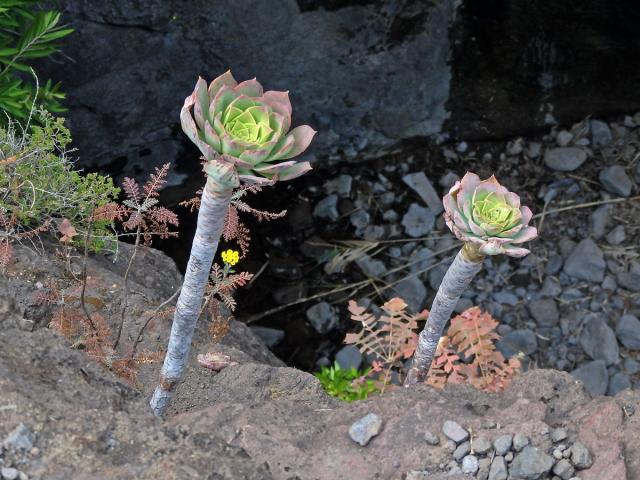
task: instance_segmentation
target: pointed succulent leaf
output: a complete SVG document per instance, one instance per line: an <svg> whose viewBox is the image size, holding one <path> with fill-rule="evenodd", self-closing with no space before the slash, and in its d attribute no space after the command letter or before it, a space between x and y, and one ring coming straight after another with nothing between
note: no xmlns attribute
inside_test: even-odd
<svg viewBox="0 0 640 480"><path fill-rule="evenodd" d="M196 123L199 129L203 129L205 125L205 121L208 117L209 101L206 81L200 77L199 77L194 90L195 101L194 110L194 115Z"/></svg>
<svg viewBox="0 0 640 480"><path fill-rule="evenodd" d="M230 70L227 71L212 81L209 86L208 93L210 102L214 99L219 90L224 86L230 87L232 89L237 86L237 82L233 76Z"/></svg>
<svg viewBox="0 0 640 480"><path fill-rule="evenodd" d="M261 84L254 77L253 79L247 80L240 83L234 88L235 91L245 95L249 97L261 97L263 94L263 89Z"/></svg>
<svg viewBox="0 0 640 480"><path fill-rule="evenodd" d="M512 245L526 242L537 238L537 228L528 225L532 217L531 209L520 205L520 198L517 194L510 192L493 176L483 181L475 174L468 172L461 181L457 182L443 199L445 211L445 223L460 240L477 245L481 253L488 255L504 254L512 256L525 256L530 251Z"/></svg>

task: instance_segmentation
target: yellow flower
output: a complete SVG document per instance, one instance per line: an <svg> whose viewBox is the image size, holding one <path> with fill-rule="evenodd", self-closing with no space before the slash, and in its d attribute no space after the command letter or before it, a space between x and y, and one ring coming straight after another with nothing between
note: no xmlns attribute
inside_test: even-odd
<svg viewBox="0 0 640 480"><path fill-rule="evenodd" d="M239 256L239 252L231 249L222 252L221 255L223 261L228 264L232 266L233 266L238 263L240 258Z"/></svg>

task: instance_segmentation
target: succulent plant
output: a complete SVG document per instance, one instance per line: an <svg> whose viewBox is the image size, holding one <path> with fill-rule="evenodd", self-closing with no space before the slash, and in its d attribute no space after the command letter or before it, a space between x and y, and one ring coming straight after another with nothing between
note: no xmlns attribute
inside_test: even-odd
<svg viewBox="0 0 640 480"><path fill-rule="evenodd" d="M273 180L287 180L300 176L311 169L309 163L290 160L305 151L316 133L312 128L306 125L298 126L290 131L292 109L287 92L275 91L264 92L262 86L255 78L239 83L238 83L229 70L212 81L208 87L204 79L199 78L192 94L186 98L180 116L183 130L198 147L207 160L217 160L234 165L240 179L252 182L263 182Z"/></svg>
<svg viewBox="0 0 640 480"><path fill-rule="evenodd" d="M528 225L532 217L532 212L528 207L520 205L520 197L502 186L493 175L485 180L481 180L476 174L467 172L461 181L457 182L443 199L446 223L459 240L474 244L481 254L488 255L504 254L515 257L521 257L528 254L530 250L514 246L537 238L537 228Z"/></svg>

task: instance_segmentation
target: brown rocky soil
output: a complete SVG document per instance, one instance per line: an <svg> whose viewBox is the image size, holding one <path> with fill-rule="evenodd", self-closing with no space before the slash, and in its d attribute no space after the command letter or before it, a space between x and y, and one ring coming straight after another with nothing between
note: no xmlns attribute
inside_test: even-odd
<svg viewBox="0 0 640 480"><path fill-rule="evenodd" d="M216 348L240 363L217 374L192 363L167 420L153 418L146 401L159 365L145 365L139 376L142 394L87 358L83 352L71 349L63 338L45 326L47 312L33 307L32 294L46 273L54 276L60 268L53 260L24 254L22 249L9 279L0 281L0 433L0 441L22 423L36 435L32 449L0 448L0 466L17 468L33 479L302 479L368 479L439 478L452 458L442 431L443 422L452 419L470 432L472 441L480 436L492 440L506 433L527 435L533 445L547 452L552 449L551 430L560 427L567 429L569 443L579 440L588 447L594 460L592 468L578 472L580 480L640 479L640 392L626 390L613 397L591 398L570 375L549 370L534 370L520 376L503 394L486 394L461 385L441 391L424 386L409 390L399 389L368 400L345 405L326 395L313 375L283 366L245 326L233 322L231 332ZM156 252L148 252L156 260L134 279L133 312L148 310L172 293L173 286L159 287L159 279L179 280L166 257ZM382 430L364 448L352 441L347 431L353 423L368 413L376 413L383 421ZM102 261L92 261L90 270L111 285L120 282L117 269ZM165 340L169 321L163 321L144 341L147 347ZM433 446L424 440L427 430L439 436L439 445ZM196 344L194 354L215 348L204 340Z"/></svg>

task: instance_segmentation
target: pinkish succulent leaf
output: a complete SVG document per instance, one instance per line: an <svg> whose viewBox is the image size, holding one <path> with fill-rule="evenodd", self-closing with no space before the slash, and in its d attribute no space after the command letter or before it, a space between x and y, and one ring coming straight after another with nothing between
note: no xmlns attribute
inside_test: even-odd
<svg viewBox="0 0 640 480"><path fill-rule="evenodd" d="M186 134L199 148L207 160L214 160L231 165L244 180L259 175L283 180L296 177L310 169L309 163L303 162L298 166L293 162L278 163L278 160L288 160L306 151L316 132L310 127L305 125L297 127L289 132L291 121L291 106L287 92L265 91L256 78L238 83L229 70L215 79L208 87L203 79L199 78L191 96L186 99L181 114L181 123Z"/></svg>
<svg viewBox="0 0 640 480"><path fill-rule="evenodd" d="M456 183L443 199L446 224L460 240L473 243L479 247L480 252L486 255L506 254L512 256L525 256L530 251L511 245L530 241L538 237L536 228L528 225L533 216L529 207L521 206L519 196L500 185L494 175L483 181L475 174L467 172L461 181Z"/></svg>

